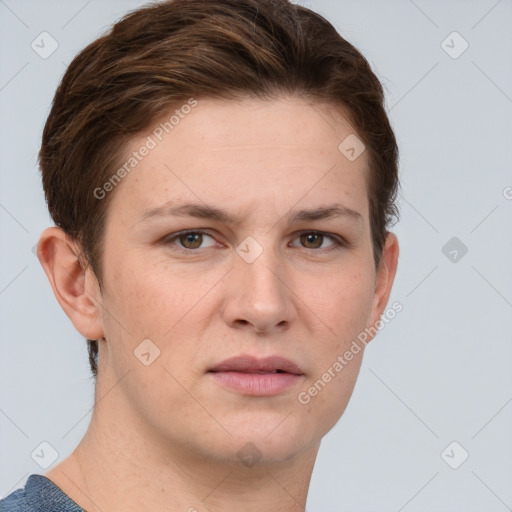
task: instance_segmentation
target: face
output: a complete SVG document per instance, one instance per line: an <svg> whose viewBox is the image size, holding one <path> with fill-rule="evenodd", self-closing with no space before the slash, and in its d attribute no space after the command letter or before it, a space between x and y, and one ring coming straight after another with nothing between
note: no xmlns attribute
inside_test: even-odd
<svg viewBox="0 0 512 512"><path fill-rule="evenodd" d="M367 195L368 161L366 151L351 162L338 148L340 142L355 131L338 110L289 98L270 101L248 100L240 101L202 100L167 133L154 132L160 121L131 142L128 153L154 145L117 186L106 218L100 320L106 343L100 347L100 379L118 383L120 413L171 450L177 445L201 456L237 460L237 452L250 441L265 460L288 460L317 444L342 415L354 387L363 351L356 352L348 362L344 356L360 333L377 322L387 300L392 278L388 269L378 271L374 264Z"/></svg>

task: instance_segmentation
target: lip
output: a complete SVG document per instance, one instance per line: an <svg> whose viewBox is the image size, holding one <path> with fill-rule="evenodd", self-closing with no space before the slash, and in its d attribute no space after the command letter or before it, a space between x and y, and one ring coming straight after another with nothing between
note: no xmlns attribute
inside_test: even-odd
<svg viewBox="0 0 512 512"><path fill-rule="evenodd" d="M245 395L254 396L272 396L281 393L302 382L304 374L298 365L292 361L282 356L274 356L263 358L258 358L248 355L243 355L227 359L209 370L208 373L221 385Z"/></svg>

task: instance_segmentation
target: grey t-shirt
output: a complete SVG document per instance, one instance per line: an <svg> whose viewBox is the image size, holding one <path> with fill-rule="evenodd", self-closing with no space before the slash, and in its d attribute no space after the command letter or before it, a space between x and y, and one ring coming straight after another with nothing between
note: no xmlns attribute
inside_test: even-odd
<svg viewBox="0 0 512 512"><path fill-rule="evenodd" d="M86 512L49 479L41 475L33 474L29 476L24 488L17 489L0 501L0 512Z"/></svg>

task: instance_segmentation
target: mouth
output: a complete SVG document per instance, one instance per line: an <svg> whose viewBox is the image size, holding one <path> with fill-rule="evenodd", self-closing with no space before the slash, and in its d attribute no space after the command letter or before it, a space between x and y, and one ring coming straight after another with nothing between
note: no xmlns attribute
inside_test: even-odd
<svg viewBox="0 0 512 512"><path fill-rule="evenodd" d="M304 373L296 363L284 357L276 356L259 359L252 356L238 356L224 361L207 371L216 381L224 387L241 394L252 396L271 396L279 394L295 386L304 379Z"/></svg>

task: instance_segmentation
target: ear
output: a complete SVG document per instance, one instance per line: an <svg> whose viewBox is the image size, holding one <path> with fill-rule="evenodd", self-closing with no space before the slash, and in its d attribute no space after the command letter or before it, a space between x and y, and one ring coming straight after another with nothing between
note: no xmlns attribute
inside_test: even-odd
<svg viewBox="0 0 512 512"><path fill-rule="evenodd" d="M388 302L395 276L397 268L399 252L399 246L397 238L393 233L388 233L386 239L383 249L376 277L376 285L375 289L371 315L371 325L374 326L380 319Z"/></svg>
<svg viewBox="0 0 512 512"><path fill-rule="evenodd" d="M101 291L96 277L90 267L85 265L79 258L81 252L78 244L74 241L61 229L57 227L52 227L44 230L39 239L37 252L38 258L48 278L58 302L79 333L86 338L96 340L102 338L104 334L100 311L101 305Z"/></svg>

